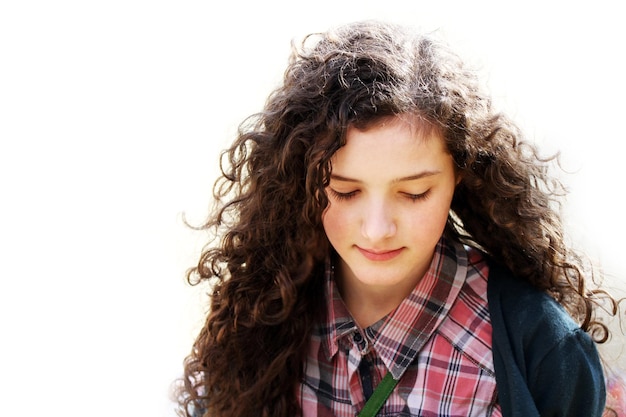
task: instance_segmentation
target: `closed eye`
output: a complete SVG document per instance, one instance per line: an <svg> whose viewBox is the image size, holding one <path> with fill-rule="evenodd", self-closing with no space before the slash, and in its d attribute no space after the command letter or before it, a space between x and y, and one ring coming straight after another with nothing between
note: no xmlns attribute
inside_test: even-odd
<svg viewBox="0 0 626 417"><path fill-rule="evenodd" d="M404 196L414 202L427 199L430 195L430 189L422 193L418 194L404 193L403 192Z"/></svg>
<svg viewBox="0 0 626 417"><path fill-rule="evenodd" d="M350 191L352 192L342 193L337 191L331 188L329 188L330 191L334 198L338 200L347 200L355 196L358 192L358 190Z"/></svg>

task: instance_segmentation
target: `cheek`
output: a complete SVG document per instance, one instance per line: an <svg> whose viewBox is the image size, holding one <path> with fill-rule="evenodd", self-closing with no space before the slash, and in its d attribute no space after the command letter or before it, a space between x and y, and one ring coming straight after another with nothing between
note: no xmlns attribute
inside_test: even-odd
<svg viewBox="0 0 626 417"><path fill-rule="evenodd" d="M322 218L322 223L326 234L329 240L333 243L348 230L349 221L347 211L336 208L331 205L324 211Z"/></svg>
<svg viewBox="0 0 626 417"><path fill-rule="evenodd" d="M419 209L410 213L405 216L407 229L415 235L419 234L422 238L430 240L438 239L443 232L448 219L451 199L448 195L438 195L430 200Z"/></svg>
<svg viewBox="0 0 626 417"><path fill-rule="evenodd" d="M452 197L452 192L451 194L442 196L441 200L432 208L430 216L429 216L432 220L432 227L435 228L437 233L442 233L448 220L450 210L450 206Z"/></svg>

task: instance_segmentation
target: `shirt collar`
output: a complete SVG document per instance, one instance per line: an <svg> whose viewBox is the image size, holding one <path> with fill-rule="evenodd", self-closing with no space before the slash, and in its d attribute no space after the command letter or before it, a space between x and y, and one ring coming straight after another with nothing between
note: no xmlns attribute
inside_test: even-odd
<svg viewBox="0 0 626 417"><path fill-rule="evenodd" d="M334 266L329 255L326 261L325 297L326 303L326 319L325 321L323 339L329 358L335 355L339 348L339 342L343 337L356 331L358 331L358 327L355 322L344 303L334 279Z"/></svg>
<svg viewBox="0 0 626 417"><path fill-rule="evenodd" d="M467 275L467 255L462 245L442 238L437 245L429 269L408 297L391 313L364 331L372 346L395 378L399 379L424 345L444 320L458 295ZM348 311L334 282L332 264L329 257L326 264L326 321L323 327L323 340L330 358L338 352L340 342L344 336L358 331L358 327Z"/></svg>

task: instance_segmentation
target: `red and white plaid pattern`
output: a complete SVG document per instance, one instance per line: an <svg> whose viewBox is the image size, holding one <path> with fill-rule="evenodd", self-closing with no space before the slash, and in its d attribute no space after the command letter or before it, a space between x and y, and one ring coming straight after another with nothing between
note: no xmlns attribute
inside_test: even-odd
<svg viewBox="0 0 626 417"><path fill-rule="evenodd" d="M399 383L377 416L502 416L497 402L496 385L491 349L491 326L487 305L487 281L488 267L478 252L442 239L438 244L430 269L414 290L395 311L366 329L359 329L345 307L332 278L330 263L327 269L327 319L315 329L310 342L304 377L299 393L304 417L354 417L366 402L360 366L363 359L371 364L370 375L374 389L389 369Z"/></svg>

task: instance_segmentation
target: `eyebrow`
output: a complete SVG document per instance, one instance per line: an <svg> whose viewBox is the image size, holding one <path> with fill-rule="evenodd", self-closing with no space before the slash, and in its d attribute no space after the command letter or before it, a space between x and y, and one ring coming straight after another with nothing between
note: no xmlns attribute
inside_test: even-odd
<svg viewBox="0 0 626 417"><path fill-rule="evenodd" d="M441 173L442 172L437 170L435 171L425 171L415 174L403 177L397 178L392 180L393 183L397 183L402 182L417 180L427 177L433 176ZM330 178L337 181L346 182L361 183L362 181L360 180L342 176L341 175L331 174Z"/></svg>

